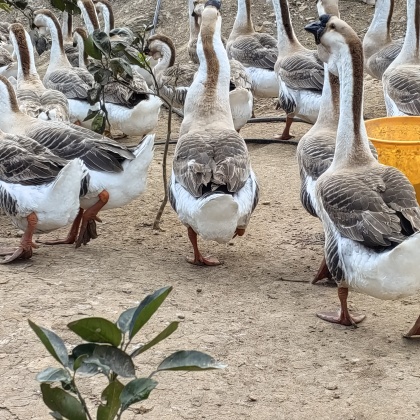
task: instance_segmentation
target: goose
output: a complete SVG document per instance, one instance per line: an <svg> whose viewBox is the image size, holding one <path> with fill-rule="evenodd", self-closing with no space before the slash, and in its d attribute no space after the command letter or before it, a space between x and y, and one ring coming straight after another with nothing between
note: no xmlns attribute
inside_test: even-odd
<svg viewBox="0 0 420 420"><path fill-rule="evenodd" d="M44 121L36 119L22 113L17 106L17 101L13 88L7 79L0 75L0 105L3 112L0 115L0 129L8 133L27 136L46 147L53 153L61 158L69 160L79 158L83 161L88 170L89 182L80 198L80 210L66 239L62 240L43 242L47 244L76 243L76 248L96 237L94 226L98 212L102 209L110 209L124 206L140 195L146 189L147 174L148 168L153 157L154 135L147 135L139 145L131 150L111 139L99 135L89 130L79 126L53 121Z"/></svg>
<svg viewBox="0 0 420 420"><path fill-rule="evenodd" d="M386 108L388 116L420 115L420 0L407 0L407 29L402 48L400 52L384 73L382 78Z"/></svg>
<svg viewBox="0 0 420 420"><path fill-rule="evenodd" d="M30 138L8 134L0 130L0 207L11 219L14 225L24 231L19 247L11 249L0 248L0 256L7 256L0 263L4 264L19 259L30 259L36 246L33 242L33 234L50 232L73 222L79 210L79 196L82 179L86 176L86 169L80 159L74 159L69 162L56 156ZM16 101L13 106L17 107Z"/></svg>
<svg viewBox="0 0 420 420"><path fill-rule="evenodd" d="M70 122L77 122L87 128L90 126L90 121L84 121L90 109L98 109L96 105L92 107L87 100L89 89L94 85L94 78L86 69L78 67L72 67L63 51L63 40L58 21L49 10L42 9L35 12L35 26L49 27L52 39L51 52L51 59L44 78L44 85L49 88L56 89L64 93L69 100ZM114 130L119 130L129 136L142 136L151 132L157 124L160 108L162 101L151 93L144 80L140 75L133 73L133 79L130 83L130 87L123 86L116 82L107 84L104 91L109 123ZM84 48L80 41L77 48Z"/></svg>
<svg viewBox="0 0 420 420"><path fill-rule="evenodd" d="M36 69L33 48L31 38L20 23L15 23L10 26L10 39L15 50L18 64L17 85L17 96L20 110L25 113L33 117L48 120L69 121L69 105L67 99L64 94L56 90L50 89L46 89L40 79Z"/></svg>
<svg viewBox="0 0 420 420"><path fill-rule="evenodd" d="M340 113L334 157L330 167L320 176L316 185L316 199L325 233L325 251L327 268L338 284L338 294L341 305L339 313L322 313L316 314L323 320L350 326L361 322L366 316L350 313L347 306L348 289L351 289L381 299L398 299L420 291L420 273L418 269L418 260L420 241L420 208L416 200L415 190L404 174L395 168L378 163L370 151L366 129L362 122L363 108L363 51L362 44L354 30L345 22L334 16L323 15L318 22L307 25L305 29L314 34L317 44L321 43L329 54L328 69L340 78ZM420 334L420 318L406 336Z"/></svg>
<svg viewBox="0 0 420 420"><path fill-rule="evenodd" d="M365 70L368 74L377 79L381 80L384 72L401 51L403 39L393 41L390 32L390 26L394 8L394 0L379 0L376 4L373 18L369 27L363 39L364 59Z"/></svg>
<svg viewBox="0 0 420 420"><path fill-rule="evenodd" d="M279 87L274 69L278 54L277 43L276 39L268 34L255 32L251 17L251 0L238 0L238 6L237 13L233 28L227 42L227 49L228 57L235 59L245 66L247 72L250 76L252 81L252 92L255 97L262 98L276 98L279 94Z"/></svg>
<svg viewBox="0 0 420 420"><path fill-rule="evenodd" d="M316 51L309 50L300 43L294 33L290 16L288 0L272 0L273 5L276 17L278 37L277 45L279 53L275 66L275 71L278 77L279 89L279 105L287 114L285 127L282 134L273 136L276 138L286 140L293 137L290 133L290 128L293 121L293 117L297 116L310 123L315 123L318 116L323 85L324 75L324 69L323 64L320 60Z"/></svg>
<svg viewBox="0 0 420 420"><path fill-rule="evenodd" d="M8 78L11 77L17 78L17 72L18 66L16 60L14 60L11 53L4 46L0 46L0 75L2 75Z"/></svg>
<svg viewBox="0 0 420 420"><path fill-rule="evenodd" d="M189 239L193 247L195 257L186 259L190 264L216 266L221 263L216 257L204 257L198 249L197 234L207 240L214 240L220 243L226 243L234 237L243 235L258 201L258 184L254 173L251 168L249 155L243 138L235 131L229 105L229 82L230 74L228 57L221 41L221 30L220 1L210 0L205 4L197 47L197 51L200 62L198 73L188 91L184 107L184 119L181 125L179 137L175 151L169 190L170 203L183 224L187 226Z"/></svg>
<svg viewBox="0 0 420 420"><path fill-rule="evenodd" d="M92 0L77 0L77 4L81 12L84 22L86 26L86 29L89 35L92 35L94 31L100 29L99 21L96 10L95 6Z"/></svg>
<svg viewBox="0 0 420 420"><path fill-rule="evenodd" d="M88 55L85 50L84 44L88 37L88 35L85 29L80 27L76 27L73 32L73 44L77 51L77 61L80 68L86 69L89 62Z"/></svg>
<svg viewBox="0 0 420 420"><path fill-rule="evenodd" d="M68 13L67 11L63 11L62 18L62 31L64 47L64 50L67 57L72 66L77 67L79 66L79 53L77 48L73 44L73 18L72 14Z"/></svg>
<svg viewBox="0 0 420 420"><path fill-rule="evenodd" d="M104 27L103 32L104 32L108 35L109 35L111 30L113 30L115 25L114 22L114 16L113 9L111 3L107 0L93 0L98 17L102 17L104 22Z"/></svg>
<svg viewBox="0 0 420 420"><path fill-rule="evenodd" d="M196 0L188 0L189 26L190 35L187 47L188 53L191 61L196 64L199 64L199 61L197 53L197 44L198 36L200 29L200 25L199 21L201 18L202 4L200 4L200 15L195 10L197 2Z"/></svg>

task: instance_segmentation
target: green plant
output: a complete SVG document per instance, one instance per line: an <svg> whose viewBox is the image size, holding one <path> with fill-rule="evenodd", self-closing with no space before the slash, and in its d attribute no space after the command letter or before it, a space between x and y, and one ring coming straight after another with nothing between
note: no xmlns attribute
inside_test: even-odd
<svg viewBox="0 0 420 420"><path fill-rule="evenodd" d="M173 287L164 287L145 297L139 305L123 312L115 323L103 318L93 317L81 319L67 324L68 328L87 342L74 347L69 355L62 339L53 332L28 320L30 326L52 356L60 363L61 367L49 367L38 374L36 378L41 384L41 390L44 402L52 412L50 414L57 419L80 420L92 420L93 418L77 385L77 376L93 376L99 374L105 375L108 380L108 384L101 394L102 403L97 407L96 420L121 419L122 414L133 404L147 399L158 383L153 377L159 372L180 370L185 371L194 371L225 368L226 367L206 354L198 351L178 351L165 358L149 376L137 378L133 359L170 336L178 327L178 321L172 322L154 338L146 344L129 349L133 339L150 319L171 291ZM119 378L135 378L124 384Z"/></svg>

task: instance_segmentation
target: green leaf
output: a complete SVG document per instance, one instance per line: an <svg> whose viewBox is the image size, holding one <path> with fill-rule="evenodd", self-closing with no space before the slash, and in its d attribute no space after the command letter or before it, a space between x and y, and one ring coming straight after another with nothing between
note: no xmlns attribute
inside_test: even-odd
<svg viewBox="0 0 420 420"><path fill-rule="evenodd" d="M144 325L145 325L160 306L172 290L172 286L162 288L156 291L152 294L147 296L143 300L139 305L133 315L132 320L130 324L130 331L129 338L132 339Z"/></svg>
<svg viewBox="0 0 420 420"><path fill-rule="evenodd" d="M117 374L123 377L135 377L135 370L133 362L131 358L128 354L121 350L115 347L104 345L96 345L94 350L92 356L85 359L85 363L90 363L107 366L111 370Z"/></svg>
<svg viewBox="0 0 420 420"><path fill-rule="evenodd" d="M44 403L52 410L61 414L61 415L69 420L86 420L87 418L86 414L83 408L81 403L74 397L65 391L59 388L54 388L46 383L41 383L41 390L43 397Z"/></svg>
<svg viewBox="0 0 420 420"><path fill-rule="evenodd" d="M99 110L93 110L89 109L88 112L88 113L86 117L83 121L87 121L93 118L98 114Z"/></svg>
<svg viewBox="0 0 420 420"><path fill-rule="evenodd" d="M97 413L97 420L113 420L117 414L119 409L121 405L120 399L120 395L124 387L122 383L117 380L115 380L106 387L102 393L101 397L105 404L101 404L98 408Z"/></svg>
<svg viewBox="0 0 420 420"><path fill-rule="evenodd" d="M144 62L145 61L141 59L141 54L139 53L135 55L130 52L126 50L124 50L123 53L129 63L135 65L139 66L143 68L145 67Z"/></svg>
<svg viewBox="0 0 420 420"><path fill-rule="evenodd" d="M37 374L36 379L39 382L44 383L62 382L60 381L67 382L71 381L70 375L67 370L62 368L57 368L49 367Z"/></svg>
<svg viewBox="0 0 420 420"><path fill-rule="evenodd" d="M191 350L193 351L180 351L176 352L164 359L158 367L156 371L172 371L176 370L191 371L197 371L213 369L221 369L226 367L226 365L219 362L210 356L206 354L199 351Z"/></svg>
<svg viewBox="0 0 420 420"><path fill-rule="evenodd" d="M166 328L159 334L156 337L146 344L135 350L131 353L131 357L135 357L140 354L146 351L161 341L165 339L171 335L171 334L177 330L179 322L175 321L174 321Z"/></svg>
<svg viewBox="0 0 420 420"><path fill-rule="evenodd" d="M68 328L74 332L80 337L86 341L96 343L107 343L117 347L121 343L122 335L120 331L114 323L106 319L98 317L89 317L74 321L68 324Z"/></svg>
<svg viewBox="0 0 420 420"><path fill-rule="evenodd" d="M80 356L74 361L73 368L73 370L76 371L82 366L84 361L90 355L86 354L84 354Z"/></svg>
<svg viewBox="0 0 420 420"><path fill-rule="evenodd" d="M12 7L11 7L8 5L4 3L0 3L0 9L6 11L6 12L10 12L12 11Z"/></svg>
<svg viewBox="0 0 420 420"><path fill-rule="evenodd" d="M102 53L100 49L96 46L93 40L91 35L89 35L87 39L84 40L84 48L86 53L91 57L97 60L101 60L102 58Z"/></svg>
<svg viewBox="0 0 420 420"><path fill-rule="evenodd" d="M127 333L129 330L133 315L138 307L134 307L129 309L128 309L122 313L117 321L117 326L123 333Z"/></svg>
<svg viewBox="0 0 420 420"><path fill-rule="evenodd" d="M122 411L124 411L130 406L137 402L147 399L150 393L159 383L149 378L139 378L129 382L122 391L120 395L120 400L122 407Z"/></svg>
<svg viewBox="0 0 420 420"><path fill-rule="evenodd" d="M95 86L93 87L87 91L87 98L90 105L95 105L100 99L101 91L101 87Z"/></svg>
<svg viewBox="0 0 420 420"><path fill-rule="evenodd" d="M30 320L27 320L30 326L52 356L61 364L66 367L68 366L68 357L67 350L63 341L60 337L53 332L37 325Z"/></svg>
<svg viewBox="0 0 420 420"><path fill-rule="evenodd" d="M105 131L106 122L105 119L104 115L102 113L98 113L94 118L92 122L91 129L95 132L101 134Z"/></svg>
<svg viewBox="0 0 420 420"><path fill-rule="evenodd" d="M69 367L74 370L77 370L77 375L88 376L93 376L102 373L108 377L110 370L107 366L101 365L98 360L95 364L86 362L87 356L92 356L95 349L98 345L96 344L87 343L76 346L72 351L69 358ZM83 359L80 367L77 368L76 361L81 358Z"/></svg>
<svg viewBox="0 0 420 420"><path fill-rule="evenodd" d="M111 68L114 77L116 77L119 75L125 76L130 79L132 79L132 71L131 66L122 59L120 58L114 58L109 61L110 70Z"/></svg>
<svg viewBox="0 0 420 420"><path fill-rule="evenodd" d="M104 32L98 29L97 29L92 33L92 38L93 42L98 49L106 56L109 56L111 51L111 44L108 35Z"/></svg>
<svg viewBox="0 0 420 420"><path fill-rule="evenodd" d="M14 4L18 9L23 10L27 7L28 3L26 0L16 0L13 2Z"/></svg>

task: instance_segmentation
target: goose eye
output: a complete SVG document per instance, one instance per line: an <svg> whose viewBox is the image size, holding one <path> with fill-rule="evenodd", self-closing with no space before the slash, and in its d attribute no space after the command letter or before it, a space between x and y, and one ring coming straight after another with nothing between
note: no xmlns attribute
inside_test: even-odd
<svg viewBox="0 0 420 420"><path fill-rule="evenodd" d="M331 29L335 29L336 28L335 24L331 24L330 27Z"/></svg>

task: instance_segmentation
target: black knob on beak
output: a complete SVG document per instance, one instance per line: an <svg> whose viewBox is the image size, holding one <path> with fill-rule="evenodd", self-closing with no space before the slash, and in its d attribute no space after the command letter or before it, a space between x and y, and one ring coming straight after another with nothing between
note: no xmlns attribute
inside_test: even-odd
<svg viewBox="0 0 420 420"><path fill-rule="evenodd" d="M222 9L221 8L221 1L219 0L209 0L205 3L205 7L209 6L213 6L214 7L218 10Z"/></svg>
<svg viewBox="0 0 420 420"><path fill-rule="evenodd" d="M330 15L325 14L321 16L319 21L310 23L311 24L306 25L304 29L314 35L316 44L320 44L321 40L321 37L326 28L326 24L327 24L331 16L332 15Z"/></svg>

